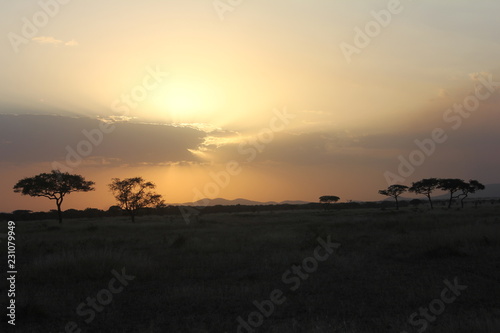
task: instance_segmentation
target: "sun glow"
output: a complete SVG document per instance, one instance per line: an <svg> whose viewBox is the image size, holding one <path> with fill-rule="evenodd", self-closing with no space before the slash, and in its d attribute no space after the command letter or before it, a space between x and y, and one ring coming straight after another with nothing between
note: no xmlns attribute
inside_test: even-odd
<svg viewBox="0 0 500 333"><path fill-rule="evenodd" d="M159 88L152 101L156 110L162 114L162 116L167 116L172 121L178 123L200 122L209 121L214 118L224 105L224 97L222 93L212 86L207 83L193 80L189 81L167 82L163 87Z"/></svg>
<svg viewBox="0 0 500 333"><path fill-rule="evenodd" d="M186 113L187 112L193 112L202 110L206 102L206 97L203 92L184 85L178 85L169 89L167 96L165 96L165 104L170 111Z"/></svg>

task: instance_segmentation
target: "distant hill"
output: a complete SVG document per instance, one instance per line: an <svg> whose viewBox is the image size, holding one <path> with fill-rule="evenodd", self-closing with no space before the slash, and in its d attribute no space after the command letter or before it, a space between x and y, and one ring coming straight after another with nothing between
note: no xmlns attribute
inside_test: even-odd
<svg viewBox="0 0 500 333"><path fill-rule="evenodd" d="M175 205L188 206L205 206L228 205L264 205L287 204L292 204L296 205L301 204L307 204L310 202L302 201L298 201L288 200L280 202L270 201L266 202L262 202L239 198L231 200L220 198L211 199L205 198L206 199L199 200L195 202L190 202L177 204Z"/></svg>
<svg viewBox="0 0 500 333"><path fill-rule="evenodd" d="M398 197L398 201L410 201L416 198L411 198L400 196ZM394 201L396 200L392 197L386 197L385 199L381 200L379 200L380 202L385 201ZM416 197L419 198L421 197Z"/></svg>
<svg viewBox="0 0 500 333"><path fill-rule="evenodd" d="M288 201L283 201L278 204L288 204L295 205L308 204L312 202L301 201L300 200L298 201L294 201L286 200Z"/></svg>
<svg viewBox="0 0 500 333"><path fill-rule="evenodd" d="M221 205L225 206L238 205L273 205L282 204L299 205L311 203L306 201L296 200L287 200L279 202L272 201L264 202L255 201L242 198L238 198L232 200L221 198L210 199L206 198L195 202L190 202L174 204L172 205L187 206L212 206ZM500 198L500 184L487 184L485 190L469 195L470 199L479 198ZM447 200L449 197L449 193L436 196L432 196L432 200ZM409 201L414 198L400 197L399 201ZM391 196L379 201L395 201ZM421 199L427 199L423 196L416 196Z"/></svg>

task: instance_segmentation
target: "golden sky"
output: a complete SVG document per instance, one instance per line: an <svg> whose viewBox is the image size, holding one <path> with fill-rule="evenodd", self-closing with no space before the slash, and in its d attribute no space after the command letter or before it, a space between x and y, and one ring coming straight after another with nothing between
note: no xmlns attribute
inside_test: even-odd
<svg viewBox="0 0 500 333"><path fill-rule="evenodd" d="M425 177L475 178L485 184L499 183L498 133L500 96L498 1L432 0L345 1L263 0L180 0L108 1L44 0L40 2L23 0L1 3L0 20L0 67L0 170L1 212L18 209L53 210L53 202L42 198L26 198L12 192L12 187L19 179L51 170L55 165L96 182L96 192L70 195L62 208L108 208L114 201L106 186L112 178L141 176L155 183L168 203L190 202L202 197L244 198L261 201L301 200L317 201L320 195L338 195L344 200L380 200L377 191L392 182L408 184Z"/></svg>

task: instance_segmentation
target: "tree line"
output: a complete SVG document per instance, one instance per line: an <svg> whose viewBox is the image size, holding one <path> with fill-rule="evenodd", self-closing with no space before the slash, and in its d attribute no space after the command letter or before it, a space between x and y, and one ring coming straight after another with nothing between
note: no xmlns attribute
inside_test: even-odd
<svg viewBox="0 0 500 333"><path fill-rule="evenodd" d="M95 190L93 181L87 181L83 176L61 172L53 169L50 173L44 173L19 180L13 187L14 192L35 197L45 197L51 200L55 200L59 223L62 223L62 204L66 195L75 192L87 192ZM156 184L146 181L141 177L134 177L125 179L113 178L108 187L117 202L117 207L127 213L134 223L138 211L145 208L162 208L167 207L161 195L155 192ZM424 195L428 198L431 208L434 209L431 194L437 189L449 192L448 208L450 208L454 199L459 199L463 208L464 201L469 195L479 190L484 190L485 186L476 180L465 181L461 179L448 179L428 178L412 183L411 187L398 184L390 185L387 189L379 190L379 194L395 198L396 208L399 209L399 197L407 191ZM338 203L340 197L332 195L326 195L319 198L320 204Z"/></svg>
<svg viewBox="0 0 500 333"><path fill-rule="evenodd" d="M398 200L399 196L407 191L417 194L425 195L428 199L431 209L434 209L431 194L438 189L449 193L448 208L450 208L455 199L460 200L462 209L464 206L464 201L470 194L475 193L480 190L484 190L485 186L476 180L470 180L467 182L461 179L447 178L427 178L416 182L413 182L411 187L398 184L390 185L387 189L379 190L379 194L395 198L396 204L396 209L399 209L399 202Z"/></svg>
<svg viewBox="0 0 500 333"><path fill-rule="evenodd" d="M464 205L464 201L470 194L475 193L480 190L484 190L485 186L476 180L470 180L467 182L461 179L449 178L426 178L413 183L410 187L405 185L397 184L390 185L389 187L378 191L379 194L395 198L396 209L399 209L399 197L407 191L426 196L430 204L431 209L434 208L431 194L436 190L442 190L450 194L448 201L448 208L450 208L454 199L459 199L463 209ZM327 204L334 203L340 200L339 196L326 195L319 198L319 202Z"/></svg>

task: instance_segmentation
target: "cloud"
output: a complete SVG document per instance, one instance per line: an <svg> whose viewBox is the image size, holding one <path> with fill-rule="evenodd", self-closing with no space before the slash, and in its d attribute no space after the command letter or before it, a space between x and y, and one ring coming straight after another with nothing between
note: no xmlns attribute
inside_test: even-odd
<svg viewBox="0 0 500 333"><path fill-rule="evenodd" d="M105 123L99 120L88 118L74 118L58 116L26 115L0 115L0 150L1 162L11 164L30 164L43 162L64 161L69 151L87 150L91 146L91 153L83 157L83 164L99 164L104 166L115 165L160 165L166 163L188 161L196 163L200 160L189 151L198 149L207 134L202 131L190 128L184 128L165 125L118 122L113 124L115 130L101 136L97 130Z"/></svg>
<svg viewBox="0 0 500 333"><path fill-rule="evenodd" d="M63 43L63 41L61 40L55 39L54 37L48 36L38 36L40 37L36 37L32 38L32 40L38 43L43 44L50 44L57 45Z"/></svg>
<svg viewBox="0 0 500 333"><path fill-rule="evenodd" d="M73 39L69 41L65 41L54 38L56 37L48 36L40 36L32 38L32 40L40 44L48 44L56 46L61 45L72 47L78 46L80 44L75 40Z"/></svg>
<svg viewBox="0 0 500 333"><path fill-rule="evenodd" d="M113 132L105 135L101 143L93 147L91 154L83 159L81 165L103 168L122 166L155 166L221 164L234 160L249 168L269 165L328 166L340 170L377 170L381 178L384 171L389 170L393 172L397 169L400 155L407 158L412 151L419 149L414 140L428 141L434 128L442 127L450 138L444 143L435 146L435 154L426 158L425 164L420 167L414 177L446 176L449 169L458 177L476 177L481 174L486 179L495 179L500 161L496 152L500 136L496 126L500 120L500 115L497 111L500 104L500 94L495 94L477 112L466 119L460 130L455 131L441 118L444 108L432 109L437 118L427 117L420 125L411 120L407 126L394 127L392 131L380 132L366 132L339 130L322 131L306 133L276 132L270 142L262 143L257 133L247 134L224 130L207 131L200 128L181 127L177 125L164 125L143 123L102 121L97 119L55 116L13 115L0 115L0 155L2 164L17 165L26 165L43 162L64 161L69 148L77 151L80 142L91 140L83 133L95 133L94 129L105 123L115 125ZM93 140L100 141L100 137L93 135Z"/></svg>
<svg viewBox="0 0 500 333"><path fill-rule="evenodd" d="M67 42L63 45L68 46L77 46L80 44L77 41L73 40Z"/></svg>

